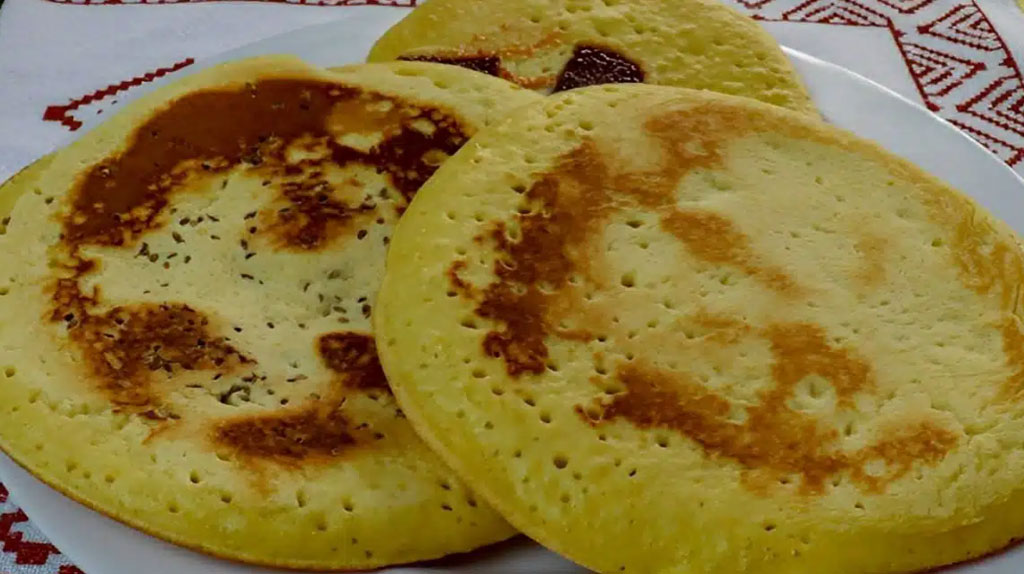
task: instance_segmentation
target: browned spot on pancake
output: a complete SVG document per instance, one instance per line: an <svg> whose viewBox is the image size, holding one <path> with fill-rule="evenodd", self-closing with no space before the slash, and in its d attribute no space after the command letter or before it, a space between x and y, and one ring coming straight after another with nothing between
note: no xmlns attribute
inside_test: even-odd
<svg viewBox="0 0 1024 574"><path fill-rule="evenodd" d="M504 255L495 262L494 272L498 280L487 287L475 312L482 317L494 320L502 325L485 336L482 347L489 356L504 358L507 372L514 377L526 373L538 374L544 371L548 352L544 340L548 331L544 312L551 300L550 292L563 288L577 267L587 240L607 212L610 200L606 188L599 184L608 173L594 145L586 143L562 159L554 175L544 177L529 189L525 197L537 205L533 211L518 217L521 238L517 241L509 241L504 224L498 223L491 236Z"/></svg>
<svg viewBox="0 0 1024 574"><path fill-rule="evenodd" d="M772 370L772 375L777 385L776 393L788 398L796 384L807 376L817 375L829 381L835 390L840 407L852 407L852 398L858 392L871 389L875 383L870 365L846 349L831 346L826 339L826 334L820 326L802 323L788 323L770 327L764 331L776 360Z"/></svg>
<svg viewBox="0 0 1024 574"><path fill-rule="evenodd" d="M475 298L475 290L472 284L462 278L461 274L467 266L466 260L455 260L449 267L447 273L450 284L456 293L468 298Z"/></svg>
<svg viewBox="0 0 1024 574"><path fill-rule="evenodd" d="M94 312L95 295L81 294L76 279L62 279L57 282L51 320L65 323L69 339L74 343L91 373L94 385L117 407L141 413L161 408L159 384L200 371L227 374L252 361L211 328L210 321L204 314L182 304L135 304L118 306L103 312ZM81 264L82 271L91 270L92 264Z"/></svg>
<svg viewBox="0 0 1024 574"><path fill-rule="evenodd" d="M1008 398L1019 397L1024 391L1024 333L1019 319L1012 315L1004 321L1001 330L1003 345L1003 351L1006 356L1007 364L1013 371L1009 378L1005 381L1001 390L1001 396Z"/></svg>
<svg viewBox="0 0 1024 574"><path fill-rule="evenodd" d="M83 176L75 192L73 207L64 219L65 241L70 244L123 245L159 223L159 215L168 202L168 196L188 181L245 165L272 178L312 173L308 181L290 181L281 191L287 201L294 204L308 227L285 238L297 239L297 248L310 249L322 246L329 238L316 235L330 228L325 222L348 219L355 208L332 197L330 186L317 166L359 164L378 168L385 172L408 200L436 168L423 160L432 149L454 154L467 136L450 114L376 93L326 82L298 80L264 80L240 89L216 89L187 94L165 106L140 126L126 150L98 162ZM356 122L356 130L393 126L382 141L369 150L358 150L341 144L335 136L344 131L345 121ZM287 144L302 138L320 141L327 153L318 158L288 161ZM415 119L432 118L436 128L428 134L414 128ZM346 111L339 120L337 109ZM367 127L367 118L377 120Z"/></svg>
<svg viewBox="0 0 1024 574"><path fill-rule="evenodd" d="M740 338L748 335L752 330L751 326L744 322L734 318L712 313L703 310L691 317L680 319L680 326L686 331L689 323L700 330L699 336L705 340L714 342L718 344L729 345L736 343ZM687 337L698 334L690 332Z"/></svg>
<svg viewBox="0 0 1024 574"><path fill-rule="evenodd" d="M603 255L591 244L611 215L621 209L643 207L658 214L663 228L681 240L697 256L711 263L736 266L776 291L792 295L802 291L793 279L777 267L761 263L746 238L729 220L709 212L677 208L677 187L684 175L695 168L713 168L721 163L724 143L752 132L771 130L782 126L711 106L699 106L660 114L646 122L644 128L663 152L655 166L623 168L612 158L606 157L591 138L560 158L550 173L542 174L522 196L532 209L514 216L519 232L518 240L509 239L504 221L493 224L489 238L500 254L492 269L497 280L484 289L482 300L476 307L477 314L499 324L483 338L484 351L490 356L503 359L510 376L543 372L548 354L545 338L553 333L561 337L587 340L592 329L554 331L551 314L581 307L566 299L569 278L575 273L586 275L588 266Z"/></svg>
<svg viewBox="0 0 1024 574"><path fill-rule="evenodd" d="M317 340L316 351L325 364L333 373L333 379L325 395L311 399L302 405L281 411L237 417L222 421L215 426L213 438L215 442L231 448L248 460L275 460L286 464L303 460L334 457L373 440L365 425L355 424L341 411L352 393L375 391L390 391L377 356L374 340L371 335L354 332L333 332L321 335Z"/></svg>
<svg viewBox="0 0 1024 574"><path fill-rule="evenodd" d="M371 198L350 179L339 186L329 181L328 172L349 166L366 166L386 174L407 202L437 167L430 154L451 155L467 138L457 121L446 113L381 94L327 82L298 80L266 80L231 89L213 89L187 94L165 105L137 128L123 150L94 164L76 183L70 208L63 218L62 244L66 276L55 282L50 320L67 324L69 338L89 369L88 382L106 393L114 404L142 413L161 408L162 400L158 383L167 379L183 385L189 371L214 371L222 375L251 360L216 333L202 312L181 304L131 304L100 312L100 292L83 293L81 280L96 269L96 263L82 254L82 245L128 246L142 234L165 223L160 217L172 194L183 190L186 183L201 181L241 166L267 182L273 208L260 232L269 234L284 248L306 251L322 248L340 234L353 233L352 223L376 210L377 188ZM346 380L358 388L386 388L371 343L372 364L352 363ZM357 352L355 344L328 337L320 341L336 364L345 350ZM346 144L345 135L371 135L371 145L363 150Z"/></svg>
<svg viewBox="0 0 1024 574"><path fill-rule="evenodd" d="M169 417L153 415L164 411L164 384L173 382L173 389L197 380L192 373L215 372L218 377L236 372L239 367L254 362L216 331L206 314L181 303L141 303L122 305L103 311L96 311L98 293L81 293L78 279L95 267L91 260L78 264L76 277L57 280L54 291L50 321L63 323L69 338L90 373L85 381L107 396L111 403L119 409L160 419Z"/></svg>
<svg viewBox="0 0 1024 574"><path fill-rule="evenodd" d="M886 274L885 259L885 250L886 244L884 240L875 236L863 236L855 243L854 248L861 258L861 264L854 277L866 287L871 287L882 283L885 279Z"/></svg>
<svg viewBox="0 0 1024 574"><path fill-rule="evenodd" d="M1020 304L1020 286L1024 281L1024 260L1020 247L1002 239L991 224L978 218L974 206L964 199L952 196L944 189L936 189L929 199L934 216L945 227L952 230L949 239L951 253L960 271L960 278L964 286L980 294L996 293L1000 296L1004 310L1015 312Z"/></svg>
<svg viewBox="0 0 1024 574"><path fill-rule="evenodd" d="M331 370L342 376L342 384L347 388L359 390L377 389L391 392L379 361L374 340L370 335L352 332L335 332L322 335L318 338L317 351L321 358Z"/></svg>
<svg viewBox="0 0 1024 574"><path fill-rule="evenodd" d="M505 63L532 58L539 50L550 47L557 47L561 42L561 31L553 31L533 42L507 43L497 48L482 48L477 50L444 51L425 54L410 54L398 56L399 60L437 63L453 65L501 78L528 89L538 90L555 86L558 75L551 73L529 76L513 73ZM470 44L491 44L486 37L476 36Z"/></svg>
<svg viewBox="0 0 1024 574"><path fill-rule="evenodd" d="M498 77L501 75L501 62L499 57L495 55L452 55L448 56L440 55L411 55L407 56L399 56L399 60L428 62L454 65L493 76Z"/></svg>
<svg viewBox="0 0 1024 574"><path fill-rule="evenodd" d="M934 183L926 195L933 217L940 226L953 232L942 237L948 240L951 255L958 269L961 283L967 288L981 295L997 295L1004 313L1001 326L1002 344L1007 364L1013 371L1002 384L997 396L998 400L1020 399L1024 390L1024 337L1021 333L1022 302L1024 279L1024 258L1018 245L1003 239L992 224L976 216L976 208L965 199L951 195L947 190ZM906 174L908 178L917 174Z"/></svg>
<svg viewBox="0 0 1024 574"><path fill-rule="evenodd" d="M956 434L930 421L919 421L893 429L891 433L874 443L854 453L851 459L851 469L854 480L874 491L883 491L886 484L900 478L908 473L915 463L934 465L941 461L950 450L956 446L958 439ZM879 474L872 474L866 466L877 461L885 463L885 469Z"/></svg>
<svg viewBox="0 0 1024 574"><path fill-rule="evenodd" d="M612 83L642 83L645 78L645 73L640 65L611 48L583 44L575 46L571 57L562 70L553 91L558 92L588 86Z"/></svg>
<svg viewBox="0 0 1024 574"><path fill-rule="evenodd" d="M729 219L707 211L673 209L664 215L661 220L662 227L683 242L691 253L700 259L714 264L735 266L747 274L757 279L770 288L780 292L792 291L796 289L795 283L783 270L773 267L765 267L758 264L748 239Z"/></svg>
<svg viewBox="0 0 1024 574"><path fill-rule="evenodd" d="M638 362L621 364L615 375L626 385L627 391L599 404L599 415L595 419L593 409L576 409L586 422L596 425L623 418L638 428L664 428L676 431L698 444L709 456L727 458L738 462L746 471L771 473L780 476L802 476L802 492L809 494L820 493L830 477L846 472L865 489L880 491L888 483L905 475L915 463L934 464L957 444L957 435L928 421L907 427L858 451L846 452L841 449L838 430L824 427L810 415L792 410L786 404L797 382L810 373L828 378L841 396L858 387L870 384L868 367L849 356L846 351L823 347L816 328L799 324L774 327L768 330L776 360L773 370L775 386L760 393L760 403L746 408L746 420L738 423L728 418L734 406L730 401L703 386L684 373L659 369ZM882 473L871 474L866 467L876 461L883 463ZM780 338L793 336L794 340L780 344Z"/></svg>
<svg viewBox="0 0 1024 574"><path fill-rule="evenodd" d="M273 412L230 419L220 422L214 429L214 440L218 443L229 447L248 459L273 460L287 464L301 461L311 458L325 458L336 457L357 444L357 432L343 415L338 404L313 405L281 412Z"/></svg>

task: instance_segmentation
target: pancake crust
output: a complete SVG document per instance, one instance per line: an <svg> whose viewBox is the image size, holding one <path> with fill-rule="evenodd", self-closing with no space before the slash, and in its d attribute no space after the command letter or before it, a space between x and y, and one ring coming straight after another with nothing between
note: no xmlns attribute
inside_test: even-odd
<svg viewBox="0 0 1024 574"><path fill-rule="evenodd" d="M421 436L521 531L593 570L651 573L850 574L915 571L987 554L1024 534L1024 350L1020 289L1024 264L1017 236L973 201L873 144L791 112L739 98L654 86L607 86L556 95L479 134L423 188L396 230L375 318L382 363L400 403Z"/></svg>
<svg viewBox="0 0 1024 574"><path fill-rule="evenodd" d="M526 0L511 2L500 0L433 0L418 7L381 37L370 52L369 61L419 59L457 64L494 75L546 93L601 83L638 82L708 90L742 96L816 115L816 110L793 68L776 43L755 21L715 0Z"/></svg>
<svg viewBox="0 0 1024 574"><path fill-rule="evenodd" d="M272 57L229 64L198 73L142 99L51 158L49 167L32 168L6 186L2 198L19 196L0 244L0 448L46 483L99 511L165 539L215 555L253 563L316 569L366 568L443 556L507 538L515 532L492 510L477 500L417 437L390 393L377 359L370 323L391 230L422 182L476 130L537 95L500 80L454 67L417 63L372 64L322 72L292 58Z"/></svg>

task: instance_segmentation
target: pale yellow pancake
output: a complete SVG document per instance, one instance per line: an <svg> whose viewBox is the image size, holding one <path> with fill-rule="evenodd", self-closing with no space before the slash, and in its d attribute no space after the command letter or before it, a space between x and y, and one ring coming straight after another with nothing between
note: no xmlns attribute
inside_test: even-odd
<svg viewBox="0 0 1024 574"><path fill-rule="evenodd" d="M653 86L592 87L548 99L479 134L428 181L397 228L374 320L382 363L399 402L423 438L523 533L599 572L714 574L849 574L910 572L986 554L1024 535L1024 333L1021 321L1024 265L1018 237L973 201L873 144L791 112L739 98Z"/></svg>
<svg viewBox="0 0 1024 574"><path fill-rule="evenodd" d="M494 511L478 500L417 437L390 393L376 357L370 322L392 228L422 182L477 130L538 95L497 79L454 67L419 63L360 65L328 73L286 57L268 57L210 68L148 95L4 188L0 202L19 195L0 243L0 447L34 475L87 506L159 537L209 553L248 562L299 568L359 569L432 558L501 540L515 533Z"/></svg>
<svg viewBox="0 0 1024 574"><path fill-rule="evenodd" d="M383 35L372 49L368 60L421 59L457 64L502 77L519 84L545 93L601 83L639 82L709 90L753 98L809 114L818 114L804 87L776 42L754 21L716 0L431 0L417 8Z"/></svg>

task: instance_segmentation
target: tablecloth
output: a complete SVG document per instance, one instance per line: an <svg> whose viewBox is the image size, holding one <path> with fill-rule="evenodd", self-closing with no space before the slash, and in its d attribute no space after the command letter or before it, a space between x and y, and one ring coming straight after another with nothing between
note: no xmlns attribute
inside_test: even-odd
<svg viewBox="0 0 1024 574"><path fill-rule="evenodd" d="M186 72L197 59L303 26L344 18L351 6L371 5L380 10L409 10L417 0L266 0L259 2L217 0L0 0L0 181L55 147L133 90L162 76ZM976 139L1023 176L1024 172L1024 0L724 0L759 20L784 44L854 70L923 105ZM34 526L0 484L0 574L81 574L80 570Z"/></svg>

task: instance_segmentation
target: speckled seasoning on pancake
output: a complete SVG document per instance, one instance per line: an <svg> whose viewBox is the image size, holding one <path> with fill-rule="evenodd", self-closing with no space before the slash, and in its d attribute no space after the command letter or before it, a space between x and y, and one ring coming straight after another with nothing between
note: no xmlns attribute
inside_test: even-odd
<svg viewBox="0 0 1024 574"><path fill-rule="evenodd" d="M647 83L708 90L748 97L813 115L817 113L803 85L778 45L754 20L715 0L528 0L509 2L498 0L431 0L415 9L380 38L371 51L369 61L414 60L449 63L497 76L546 94L603 83Z"/></svg>
<svg viewBox="0 0 1024 574"><path fill-rule="evenodd" d="M370 64L323 72L291 58L269 57L228 64L202 71L132 103L121 113L2 188L5 228L0 240L0 361L0 447L49 485L101 512L162 538L221 557L292 568L366 568L438 557L508 538L514 531L460 482L416 436L390 392L376 354L370 323L392 229L421 185L480 128L539 96L503 81L456 67L419 63Z"/></svg>
<svg viewBox="0 0 1024 574"><path fill-rule="evenodd" d="M396 230L374 318L381 363L399 402L421 436L478 492L528 536L595 571L656 573L843 574L914 572L987 554L1024 536L1024 327L1020 309L1024 262L1018 236L972 200L875 145L796 113L743 98L666 87L626 84L585 88L550 97L479 133L423 186Z"/></svg>

